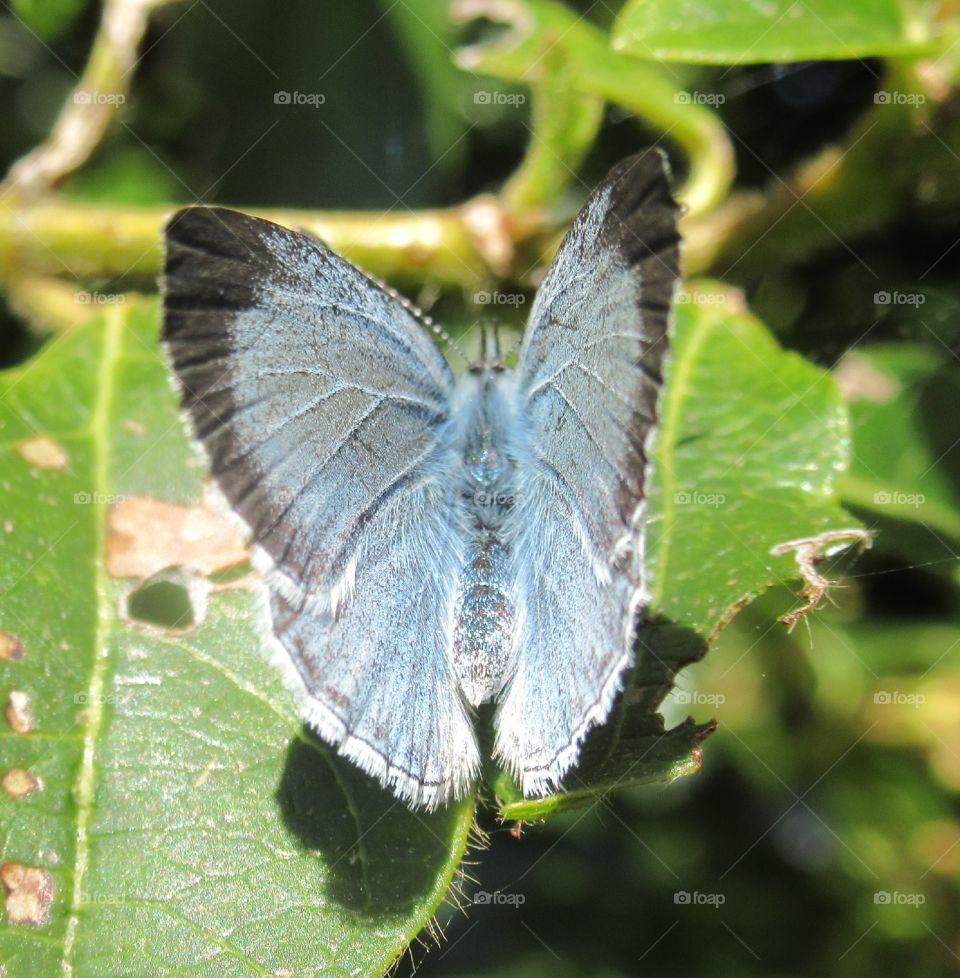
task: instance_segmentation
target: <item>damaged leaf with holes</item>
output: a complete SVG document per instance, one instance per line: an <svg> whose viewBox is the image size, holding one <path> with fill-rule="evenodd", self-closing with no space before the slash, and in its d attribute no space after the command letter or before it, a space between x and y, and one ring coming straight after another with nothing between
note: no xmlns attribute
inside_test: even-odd
<svg viewBox="0 0 960 978"><path fill-rule="evenodd" d="M44 975L66 965L82 976L114 976L117 959L132 973L167 974L155 961L163 954L171 973L197 960L229 960L234 973L380 974L432 916L453 883L473 819L473 798L431 815L410 812L303 729L291 700L260 648L244 546L203 501L203 472L185 438L156 342L155 305L112 312L3 377L3 466L12 504L0 545L6 597L2 621L11 784L32 790L9 793L1 813L8 861L43 883L43 941L38 944L9 914L0 931L4 964L43 960ZM774 581L797 576L792 557L769 555L783 539L842 528L849 521L837 507L833 483L847 462L846 418L830 376L778 347L760 323L740 309L737 293L717 290L712 304L680 303L651 489L648 563L654 592L638 636L638 660L610 722L591 735L564 791L546 799L522 799L504 774L490 773L504 819L535 821L592 802L608 791L694 772L714 720L704 716L665 730L658 709L683 666L699 658L732 611ZM39 438L55 443L57 450L23 452Z"/></svg>

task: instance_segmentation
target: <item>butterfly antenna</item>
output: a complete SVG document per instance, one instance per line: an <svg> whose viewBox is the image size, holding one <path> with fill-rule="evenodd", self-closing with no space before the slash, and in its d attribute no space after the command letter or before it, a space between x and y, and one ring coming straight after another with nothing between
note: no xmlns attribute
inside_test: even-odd
<svg viewBox="0 0 960 978"><path fill-rule="evenodd" d="M357 268L364 276L396 300L426 328L443 341L461 357L465 363L470 363L462 348L453 337L418 306L384 281L364 270Z"/></svg>
<svg viewBox="0 0 960 978"><path fill-rule="evenodd" d="M419 317L422 324L429 329L440 339L460 356L465 364L470 362L465 352L458 342L441 325L437 323L427 314L419 312Z"/></svg>
<svg viewBox="0 0 960 978"><path fill-rule="evenodd" d="M502 366L503 362L501 355L498 323L494 321L480 321L482 367L489 368Z"/></svg>

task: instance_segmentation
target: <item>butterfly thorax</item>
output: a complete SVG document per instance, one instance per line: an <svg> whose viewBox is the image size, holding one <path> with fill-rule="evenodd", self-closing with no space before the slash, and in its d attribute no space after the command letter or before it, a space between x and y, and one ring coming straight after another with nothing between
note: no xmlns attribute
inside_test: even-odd
<svg viewBox="0 0 960 978"><path fill-rule="evenodd" d="M458 390L465 408L463 423L458 432L459 490L461 509L467 532L467 543L455 598L453 654L455 671L466 700L475 705L492 699L502 687L514 633L515 609L509 590L509 552L502 530L515 501L515 471L507 450L507 435L511 419L512 399L501 371L485 370L463 377Z"/></svg>

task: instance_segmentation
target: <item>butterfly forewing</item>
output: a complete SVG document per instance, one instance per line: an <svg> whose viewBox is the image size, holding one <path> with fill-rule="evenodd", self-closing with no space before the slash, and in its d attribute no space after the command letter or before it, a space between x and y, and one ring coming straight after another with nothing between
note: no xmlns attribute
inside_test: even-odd
<svg viewBox="0 0 960 978"><path fill-rule="evenodd" d="M189 208L172 217L166 232L164 336L187 410L223 495L251 529L258 568L265 572L276 655L302 700L305 717L331 742L410 801L431 805L469 783L478 764L475 738L448 661L449 611L462 549L451 491L453 459L445 442L452 378L444 359L407 305L315 241L259 219L217 208Z"/></svg>
<svg viewBox="0 0 960 978"><path fill-rule="evenodd" d="M518 459L517 503L509 529L515 594L523 630L497 718L497 753L521 779L525 792L542 794L556 787L577 756L579 744L589 727L605 719L631 657L636 613L643 599L642 576L643 510L649 436L654 426L667 340L668 313L678 277L677 205L672 200L662 155L653 151L620 162L595 191L568 231L537 295L518 360L517 437L513 452Z"/></svg>

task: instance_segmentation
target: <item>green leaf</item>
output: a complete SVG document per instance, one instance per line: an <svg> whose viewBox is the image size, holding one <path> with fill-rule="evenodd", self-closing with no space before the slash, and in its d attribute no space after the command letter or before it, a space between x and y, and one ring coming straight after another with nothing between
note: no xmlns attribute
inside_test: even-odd
<svg viewBox="0 0 960 978"><path fill-rule="evenodd" d="M0 924L0 960L9 975L115 978L130 975L380 975L431 917L445 895L464 851L473 815L473 798L430 816L411 812L305 731L253 628L252 597L242 581L185 575L196 628L186 629L129 620L124 609L137 582L109 575L105 558L109 509L147 495L194 508L200 496L202 472L185 439L156 340L156 303L130 304L50 343L33 361L0 376L0 693L5 705L3 771L0 814L4 884L20 888ZM131 606L148 619L164 621L143 599Z"/></svg>
<svg viewBox="0 0 960 978"><path fill-rule="evenodd" d="M768 0L753 3L740 0L630 0L621 12L612 34L613 47L644 59L718 65L832 59L846 60L871 56L891 56L918 52L930 46L931 27L916 15L908 16L908 5L896 0Z"/></svg>
<svg viewBox="0 0 960 978"><path fill-rule="evenodd" d="M54 40L74 23L86 6L86 0L12 0L12 11L26 26L31 31L47 41Z"/></svg>
<svg viewBox="0 0 960 978"><path fill-rule="evenodd" d="M956 406L960 401L960 371L948 349L916 343L884 343L848 355L838 370L846 391L855 432L855 448L851 469L842 482L843 497L852 505L882 519L922 524L938 535L960 543L960 473L953 448L960 437Z"/></svg>
<svg viewBox="0 0 960 978"><path fill-rule="evenodd" d="M850 447L849 418L833 377L794 352L784 351L760 321L740 309L740 293L702 284L678 307L673 353L655 452L655 472L650 495L649 567L653 583L652 610L708 639L722 627L732 611L770 586L797 578L796 561L790 554L774 556L769 552L777 544L858 525L841 507L836 483L848 464Z"/></svg>
<svg viewBox="0 0 960 978"><path fill-rule="evenodd" d="M133 581L111 577L104 562L107 508L146 496L196 507L203 475L189 453L157 350L152 302L139 309L113 309L108 316L50 345L35 361L3 377L0 451L10 515L0 538L1 629L18 639L26 654L2 661L4 690L25 693L33 731L5 733L10 767L27 772L43 787L21 798L0 796L0 824L7 842L2 859L40 872L54 895L40 925L0 924L0 956L8 966L29 957L54 974L65 958L78 976L116 976L118 963L133 973L158 973L213 959L227 974L380 973L427 921L445 894L466 845L474 799L428 817L411 813L303 730L287 693L262 656L244 583L222 574L205 604L191 591L210 591L207 578L158 576L134 594ZM730 612L772 582L797 576L791 556L770 557L773 544L852 524L837 506L833 484L847 458L846 417L832 378L797 356L780 350L759 321L735 309L736 295L699 289L678 313L650 500L651 619L640 629L638 662L611 722L593 732L564 792L542 800L523 800L502 774L494 783L505 818L537 820L594 801L615 788L674 778L697 769L701 742L714 726L689 720L666 732L657 711L681 667L699 658ZM153 607L172 589L167 612ZM125 608L154 623L127 620Z"/></svg>
<svg viewBox="0 0 960 978"><path fill-rule="evenodd" d="M638 634L637 660L611 721L588 736L581 762L567 780L568 790L542 800L523 800L506 775L494 782L504 819L538 820L599 799L609 790L676 778L698 768L701 743L714 726L687 721L668 731L657 711L681 668L703 656L714 637L736 611L771 585L795 579L799 571L793 554L771 555L776 544L860 526L839 505L836 482L847 463L849 448L848 416L833 377L794 353L782 350L760 321L739 309L739 294L702 283L678 302L671 364L668 370L649 501L648 574L653 584L647 622Z"/></svg>

